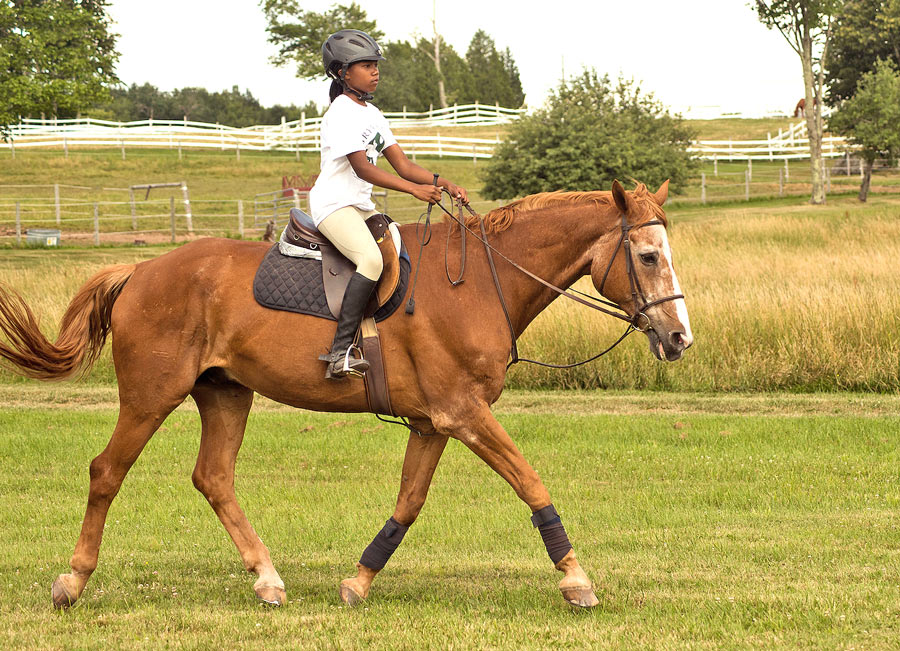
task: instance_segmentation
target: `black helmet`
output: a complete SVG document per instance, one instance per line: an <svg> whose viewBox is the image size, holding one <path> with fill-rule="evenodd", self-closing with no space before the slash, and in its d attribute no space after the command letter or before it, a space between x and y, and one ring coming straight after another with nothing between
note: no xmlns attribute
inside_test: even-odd
<svg viewBox="0 0 900 651"><path fill-rule="evenodd" d="M323 62L326 74L333 79L339 80L337 69L341 67L346 68L350 64L362 61L375 61L384 60L381 49L375 40L363 31L352 29L345 29L337 32L328 37L322 47Z"/></svg>

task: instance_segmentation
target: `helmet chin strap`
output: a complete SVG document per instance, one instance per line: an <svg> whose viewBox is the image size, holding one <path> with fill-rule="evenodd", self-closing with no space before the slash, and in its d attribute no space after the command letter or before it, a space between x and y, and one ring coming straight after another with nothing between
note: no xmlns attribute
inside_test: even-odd
<svg viewBox="0 0 900 651"><path fill-rule="evenodd" d="M375 97L370 93L362 93L352 87L346 82L345 77L346 71L342 69L339 76L339 80L343 88L353 94L361 101L371 101Z"/></svg>

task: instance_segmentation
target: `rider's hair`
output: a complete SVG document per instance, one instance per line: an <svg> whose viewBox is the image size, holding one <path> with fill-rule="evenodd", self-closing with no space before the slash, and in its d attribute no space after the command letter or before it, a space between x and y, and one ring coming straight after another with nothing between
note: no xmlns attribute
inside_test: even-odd
<svg viewBox="0 0 900 651"><path fill-rule="evenodd" d="M329 92L330 102L332 102L345 91L341 83L337 80L332 80Z"/></svg>

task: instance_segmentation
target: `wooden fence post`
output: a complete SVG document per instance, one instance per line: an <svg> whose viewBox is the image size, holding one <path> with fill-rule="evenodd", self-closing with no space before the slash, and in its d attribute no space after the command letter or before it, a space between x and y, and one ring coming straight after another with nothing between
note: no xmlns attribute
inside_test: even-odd
<svg viewBox="0 0 900 651"><path fill-rule="evenodd" d="M182 159L182 147L180 139L178 142L178 160L181 161Z"/></svg>
<svg viewBox="0 0 900 651"><path fill-rule="evenodd" d="M17 245L21 245L21 207L20 202L15 202L15 223L16 239Z"/></svg>
<svg viewBox="0 0 900 651"><path fill-rule="evenodd" d="M785 183L789 183L789 159L785 157L784 166Z"/></svg>
<svg viewBox="0 0 900 651"><path fill-rule="evenodd" d="M61 212L59 192L59 184L55 182L54 187L55 215L57 227L61 225Z"/></svg>
<svg viewBox="0 0 900 651"><path fill-rule="evenodd" d="M237 162L240 162L240 148L239 144L236 144L236 158Z"/></svg>
<svg viewBox="0 0 900 651"><path fill-rule="evenodd" d="M131 215L132 221L132 230L135 231L137 230L137 220L136 213L135 194L133 188L129 188L130 204Z"/></svg>
<svg viewBox="0 0 900 651"><path fill-rule="evenodd" d="M748 167L747 172L749 180L752 182L752 159L748 157Z"/></svg>
<svg viewBox="0 0 900 651"><path fill-rule="evenodd" d="M63 139L64 153L66 158L68 158L68 153L67 138L64 137Z"/></svg>
<svg viewBox="0 0 900 651"><path fill-rule="evenodd" d="M170 196L170 216L171 238L171 242L174 243L176 242L176 221L175 204L175 200L173 196Z"/></svg>
<svg viewBox="0 0 900 651"><path fill-rule="evenodd" d="M705 172L701 172L701 203L706 205L707 198L706 193L707 195L707 190L706 177Z"/></svg>
<svg viewBox="0 0 900 651"><path fill-rule="evenodd" d="M95 202L93 206L93 215L94 237L94 246L100 246L99 221L99 205Z"/></svg>
<svg viewBox="0 0 900 651"><path fill-rule="evenodd" d="M15 150L14 141L11 137L10 140L10 148L13 161L14 159L15 161Z"/></svg>
<svg viewBox="0 0 900 651"><path fill-rule="evenodd" d="M244 236L244 209L242 200L238 200L238 233L241 238L245 237Z"/></svg>
<svg viewBox="0 0 900 651"><path fill-rule="evenodd" d="M122 159L124 162L126 160L126 156L124 142L123 140L120 140L121 151Z"/></svg>
<svg viewBox="0 0 900 651"><path fill-rule="evenodd" d="M784 197L784 170L779 168L779 197Z"/></svg>
<svg viewBox="0 0 900 651"><path fill-rule="evenodd" d="M293 188L292 191L294 206L295 208L299 210L301 209L300 202L300 198L298 190L295 188Z"/></svg>
<svg viewBox="0 0 900 651"><path fill-rule="evenodd" d="M717 177L718 176L717 163L717 154L713 154L713 158L714 176Z"/></svg>
<svg viewBox="0 0 900 651"><path fill-rule="evenodd" d="M750 200L750 174L749 170L745 170L745 200L748 201Z"/></svg>

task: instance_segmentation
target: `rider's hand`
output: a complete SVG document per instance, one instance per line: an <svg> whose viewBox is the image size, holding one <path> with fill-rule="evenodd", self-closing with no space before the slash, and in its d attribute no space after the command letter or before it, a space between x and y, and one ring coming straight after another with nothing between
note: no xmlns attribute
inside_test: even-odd
<svg viewBox="0 0 900 651"><path fill-rule="evenodd" d="M422 184L413 186L411 194L416 198L424 202L431 203L436 203L440 201L441 197L441 188L428 184Z"/></svg>
<svg viewBox="0 0 900 651"><path fill-rule="evenodd" d="M450 182L447 182L445 186L446 189L454 199L464 204L468 203L468 197L467 192L465 189Z"/></svg>

